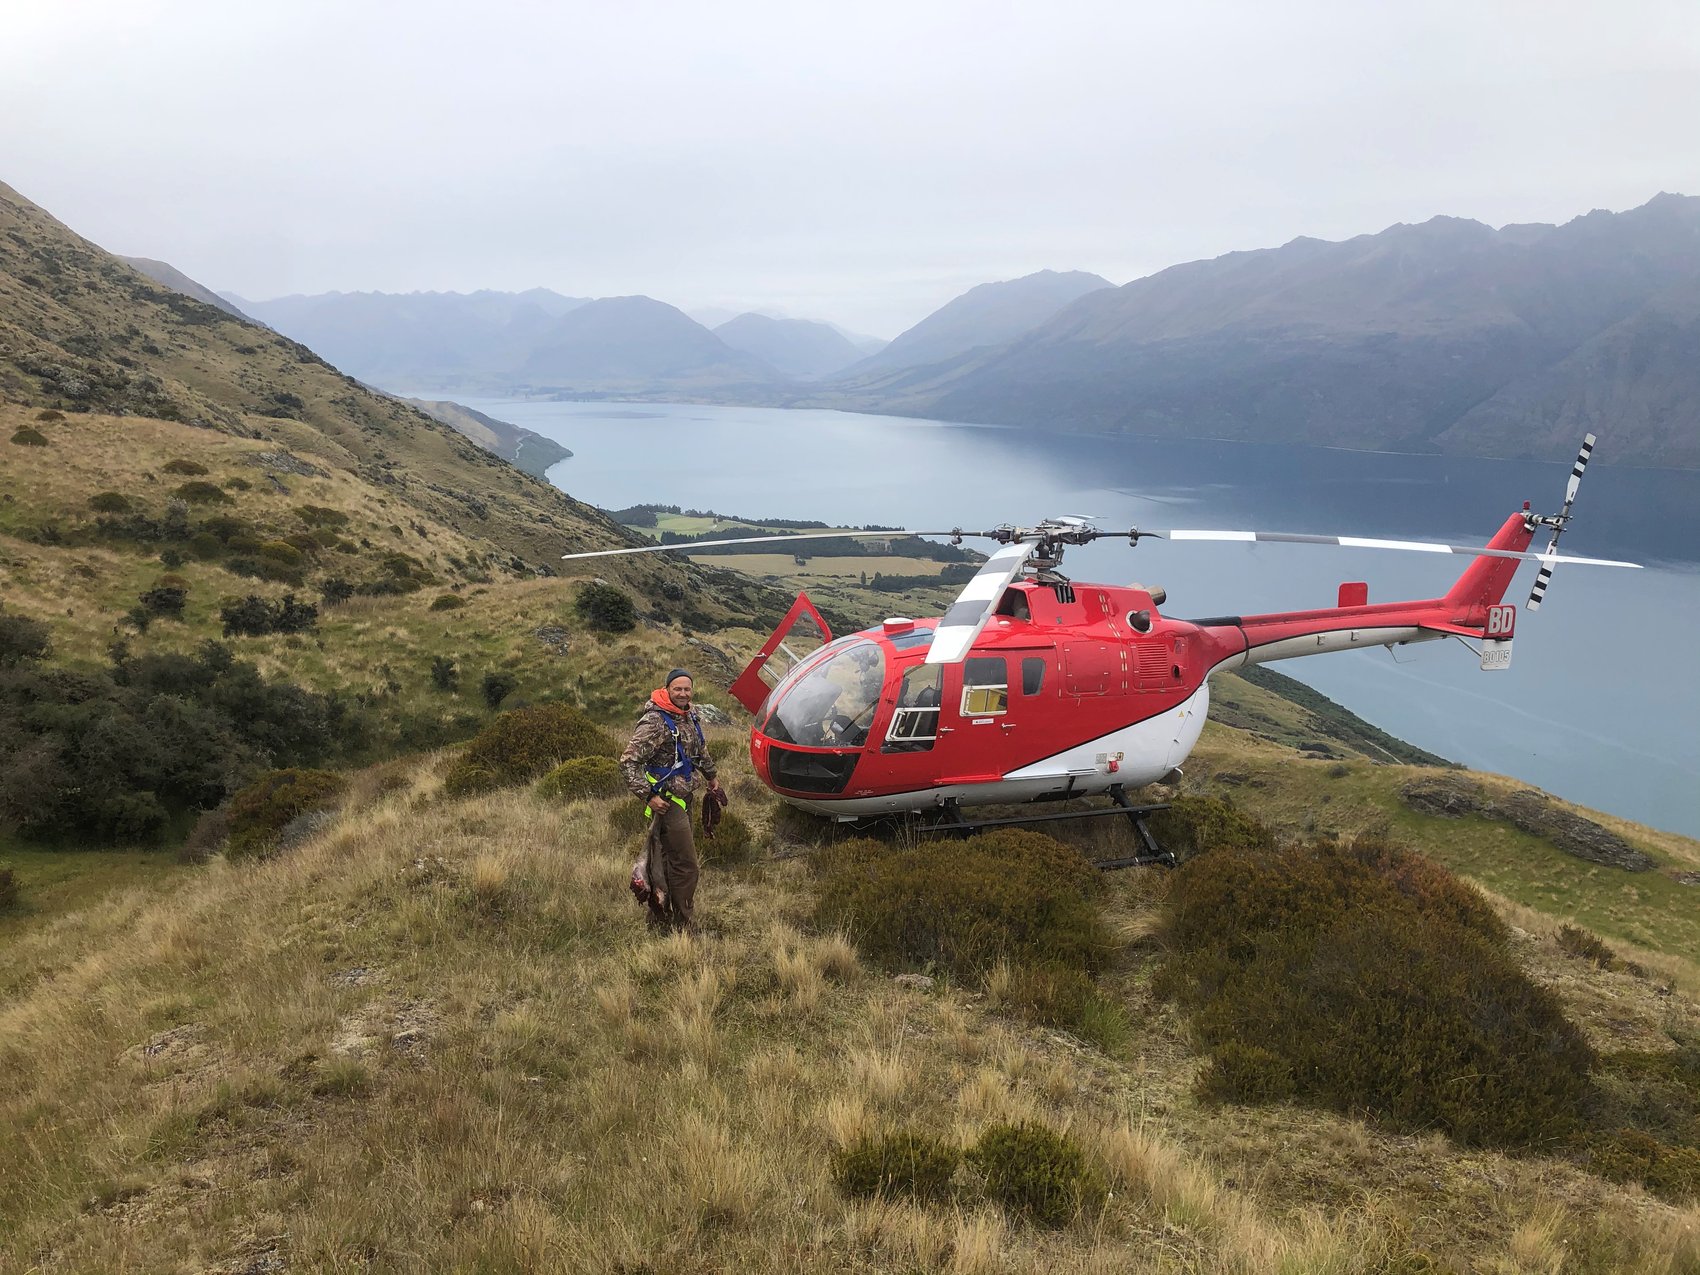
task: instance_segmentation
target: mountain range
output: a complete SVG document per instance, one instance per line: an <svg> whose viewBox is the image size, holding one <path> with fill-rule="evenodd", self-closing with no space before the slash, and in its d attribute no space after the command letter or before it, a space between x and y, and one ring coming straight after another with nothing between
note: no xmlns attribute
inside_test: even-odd
<svg viewBox="0 0 1700 1275"><path fill-rule="evenodd" d="M1122 286L1088 292L1037 327L1002 346L842 387L820 404L968 421L1035 424L1057 429L1565 459L1586 430L1607 436L1613 462L1694 467L1700 458L1700 198L1664 194L1627 213L1593 212L1561 225L1511 225L1498 229L1446 216L1336 243L1301 237L1283 246L1180 265Z"/></svg>
<svg viewBox="0 0 1700 1275"><path fill-rule="evenodd" d="M330 294L262 302L225 297L363 380L401 391L531 395L609 395L845 409L1096 433L1199 437L1410 451L1565 459L1588 430L1601 435L1611 462L1700 467L1700 198L1665 193L1628 212L1594 211L1565 223L1500 226L1449 216L1335 242L1301 236L1284 245L1177 265L1118 287L1092 273L1048 271L969 289L868 357L832 326L748 312L709 328L651 297L571 298L541 289L519 294Z"/></svg>

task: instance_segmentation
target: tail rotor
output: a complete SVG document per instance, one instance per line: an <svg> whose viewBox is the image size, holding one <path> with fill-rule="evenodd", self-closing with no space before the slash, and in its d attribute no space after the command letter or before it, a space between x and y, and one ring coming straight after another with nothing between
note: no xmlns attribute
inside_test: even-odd
<svg viewBox="0 0 1700 1275"><path fill-rule="evenodd" d="M1553 531L1543 558L1550 558L1555 554L1559 539L1571 516L1571 510L1584 472L1596 441L1596 436L1590 433L1585 436L1566 488L1565 498L1560 514L1539 520L1552 526ZM1527 610L1534 611L1539 610L1553 573L1553 562L1543 560L1527 602Z"/></svg>

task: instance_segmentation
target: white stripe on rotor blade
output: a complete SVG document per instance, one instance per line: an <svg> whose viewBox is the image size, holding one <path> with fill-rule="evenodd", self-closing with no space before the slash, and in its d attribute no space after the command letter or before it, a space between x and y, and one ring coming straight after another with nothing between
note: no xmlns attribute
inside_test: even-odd
<svg viewBox="0 0 1700 1275"><path fill-rule="evenodd" d="M744 544L790 542L821 539L874 538L890 539L915 536L950 536L956 534L951 531L903 531L897 532L843 531L759 536L662 544L562 555L562 560L566 560L667 551L692 551L696 549Z"/></svg>
<svg viewBox="0 0 1700 1275"><path fill-rule="evenodd" d="M1338 537L1338 543L1345 547L1356 547L1425 552L1450 553L1455 551L1453 546L1428 542L1417 542L1397 540L1350 537Z"/></svg>
<svg viewBox="0 0 1700 1275"><path fill-rule="evenodd" d="M1025 564L1036 548L1033 544L1016 543L1001 547L987 561L961 591L939 623L926 657L927 664L955 663L963 659L989 620L994 601Z"/></svg>

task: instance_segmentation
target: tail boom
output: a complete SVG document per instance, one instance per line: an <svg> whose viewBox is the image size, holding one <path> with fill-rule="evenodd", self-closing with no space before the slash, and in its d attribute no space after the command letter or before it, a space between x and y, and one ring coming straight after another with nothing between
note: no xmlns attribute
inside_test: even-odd
<svg viewBox="0 0 1700 1275"><path fill-rule="evenodd" d="M1218 646L1214 669L1226 669L1336 651L1437 640L1451 635L1488 637L1492 610L1500 605L1522 560L1516 558L1485 556L1475 558L1445 596L1429 599L1343 606L1202 621L1199 626ZM1514 554L1526 551L1535 530L1522 512L1510 516L1485 548Z"/></svg>

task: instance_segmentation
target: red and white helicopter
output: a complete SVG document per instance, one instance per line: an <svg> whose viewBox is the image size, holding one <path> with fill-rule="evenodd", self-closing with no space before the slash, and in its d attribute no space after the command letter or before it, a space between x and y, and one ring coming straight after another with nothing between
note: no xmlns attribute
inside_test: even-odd
<svg viewBox="0 0 1700 1275"><path fill-rule="evenodd" d="M1502 601L1522 560L1541 563L1527 607L1537 610L1556 564L1634 567L1640 564L1556 554L1595 436L1588 435L1571 474L1560 514L1536 515L1524 503L1483 547L1400 540L1224 530L1100 530L1077 516L979 532L914 532L905 534L989 538L1000 543L941 619L896 618L836 641L804 594L730 690L755 716L749 747L756 772L777 795L799 808L844 819L1109 793L1124 806L1123 794L1176 773L1197 742L1209 707L1209 678L1218 671L1300 656L1443 639L1477 639L1482 669L1508 668L1517 609ZM1065 547L1125 535L1131 547L1146 539L1299 543L1462 555L1475 558L1443 597L1372 604L1363 582L1341 584L1334 607L1257 615L1180 619L1161 614L1165 591L1072 582L1057 572ZM826 644L799 660L771 688L762 674L804 615L818 626ZM827 533L743 538L568 555L576 558L736 544L893 533ZM1552 530L1544 552L1527 551L1542 527Z"/></svg>

